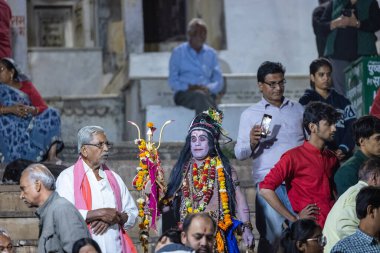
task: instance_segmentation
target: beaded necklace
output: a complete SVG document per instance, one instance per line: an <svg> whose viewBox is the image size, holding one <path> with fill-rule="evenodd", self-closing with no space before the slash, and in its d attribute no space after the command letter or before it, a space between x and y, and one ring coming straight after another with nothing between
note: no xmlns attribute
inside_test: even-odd
<svg viewBox="0 0 380 253"><path fill-rule="evenodd" d="M216 164L216 159L214 158L207 157L203 163L199 167L194 161L190 171L189 172L189 184L187 184L187 180L183 181L182 189L184 197L184 201L187 213L196 213L204 211L210 200L213 192L216 172L215 166ZM194 205L194 201L199 203L197 207Z"/></svg>
<svg viewBox="0 0 380 253"><path fill-rule="evenodd" d="M219 211L218 226L225 231L232 225L232 221L229 206L229 200L226 185L226 180L223 165L219 157L212 157L214 158L207 157L203 163L198 167L194 161L190 171L189 172L189 180L183 180L182 186L183 198L184 196L183 202L185 206L183 212L183 217L190 213L196 213L204 211L209 203L213 193L215 178L217 177L218 184L217 188L219 193L218 196L220 210ZM196 207L195 202L199 203Z"/></svg>

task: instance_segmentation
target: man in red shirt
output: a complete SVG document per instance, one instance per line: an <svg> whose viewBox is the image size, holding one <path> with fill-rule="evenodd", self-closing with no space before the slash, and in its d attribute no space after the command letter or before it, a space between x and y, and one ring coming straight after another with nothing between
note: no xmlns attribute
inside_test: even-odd
<svg viewBox="0 0 380 253"><path fill-rule="evenodd" d="M4 57L10 57L12 56L11 43L11 23L12 13L10 8L8 4L5 0L0 0L0 59Z"/></svg>
<svg viewBox="0 0 380 253"><path fill-rule="evenodd" d="M296 221L299 217L304 218L313 218L323 228L327 216L334 203L333 187L333 176L339 165L339 161L333 152L325 148L326 142L333 140L336 129L335 124L342 115L331 106L321 102L311 102L305 109L303 117L303 126L310 137L303 144L284 153L279 161L260 184L260 190L259 194L279 213L292 222ZM288 210L282 203L276 195L275 190L282 182L285 182L289 197L293 210Z"/></svg>

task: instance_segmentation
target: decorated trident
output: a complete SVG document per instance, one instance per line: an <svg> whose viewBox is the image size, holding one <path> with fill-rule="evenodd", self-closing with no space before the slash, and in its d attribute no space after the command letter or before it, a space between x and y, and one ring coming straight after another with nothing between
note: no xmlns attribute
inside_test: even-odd
<svg viewBox="0 0 380 253"><path fill-rule="evenodd" d="M140 220L139 226L140 232L140 239L144 253L148 252L148 246L149 232L150 228L156 231L156 221L160 214L159 212L158 205L159 201L164 197L167 187L164 178L164 174L158 153L161 142L162 134L164 128L173 121L171 120L165 122L160 131L158 145L156 148L153 139L153 134L156 129L153 123L149 122L147 124L148 131L147 132L147 140L141 139L141 133L137 124L131 121L127 121L138 129L138 139L135 140L135 144L138 145L139 151L139 158L140 162L137 168L137 174L133 180L133 186L138 191L140 196L137 200Z"/></svg>

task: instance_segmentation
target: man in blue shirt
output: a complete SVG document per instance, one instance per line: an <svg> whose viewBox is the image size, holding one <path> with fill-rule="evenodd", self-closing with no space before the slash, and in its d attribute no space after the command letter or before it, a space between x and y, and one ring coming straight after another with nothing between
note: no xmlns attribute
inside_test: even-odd
<svg viewBox="0 0 380 253"><path fill-rule="evenodd" d="M361 189L356 198L356 212L357 216L360 220L359 227L355 233L341 240L332 248L331 253L376 253L380 252L380 244L379 240L380 228L380 188L373 186L369 186Z"/></svg>
<svg viewBox="0 0 380 253"><path fill-rule="evenodd" d="M223 79L215 50L205 44L207 33L207 27L203 20L199 19L192 19L188 25L188 41L180 45L173 50L170 60L169 69L169 84L174 93L174 100L176 104L195 110L197 115L210 107L216 108L216 104L215 100L216 96L223 88Z"/></svg>

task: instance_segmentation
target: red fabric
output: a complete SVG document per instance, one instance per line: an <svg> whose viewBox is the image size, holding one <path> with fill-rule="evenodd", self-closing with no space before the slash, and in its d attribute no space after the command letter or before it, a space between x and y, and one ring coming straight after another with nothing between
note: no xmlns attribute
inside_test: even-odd
<svg viewBox="0 0 380 253"><path fill-rule="evenodd" d="M372 104L370 112L370 115L380 118L380 90L379 88Z"/></svg>
<svg viewBox="0 0 380 253"><path fill-rule="evenodd" d="M87 177L85 176L83 180L82 186L81 188L81 192L85 202L88 211L92 209L92 199L91 188Z"/></svg>
<svg viewBox="0 0 380 253"><path fill-rule="evenodd" d="M31 101L32 105L38 109L38 113L40 114L41 113L48 108L47 104L46 103L41 96L33 84L33 83L27 80L20 83L23 85L21 86L20 90L28 95Z"/></svg>
<svg viewBox="0 0 380 253"><path fill-rule="evenodd" d="M282 182L286 183L289 199L294 211L298 213L309 204L316 203L320 210L320 215L317 216L317 223L323 228L326 218L334 203L333 192L332 188L334 172L338 168L339 164L337 157L329 150L320 151L309 143L305 141L303 145L299 146L284 153L280 160L271 170L260 184L260 188L275 190Z"/></svg>
<svg viewBox="0 0 380 253"><path fill-rule="evenodd" d="M12 14L11 10L9 6L5 0L0 0L0 58L7 57L12 57L11 40L11 22Z"/></svg>

